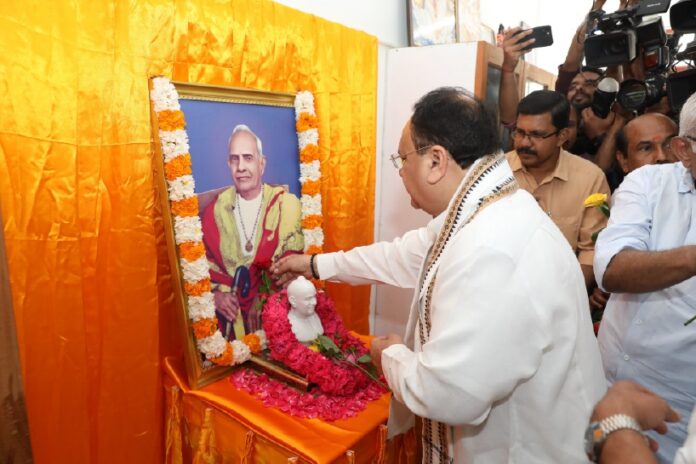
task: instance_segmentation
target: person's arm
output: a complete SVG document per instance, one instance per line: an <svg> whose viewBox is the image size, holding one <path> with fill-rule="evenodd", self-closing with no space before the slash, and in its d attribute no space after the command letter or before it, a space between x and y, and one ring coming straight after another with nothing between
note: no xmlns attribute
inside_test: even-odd
<svg viewBox="0 0 696 464"><path fill-rule="evenodd" d="M569 72L576 72L580 69L584 56L584 46L587 30L587 18L583 18L583 21L577 29L575 34L572 39L565 60L560 69ZM607 0L594 0L591 11L596 11L602 9Z"/></svg>
<svg viewBox="0 0 696 464"><path fill-rule="evenodd" d="M650 234L652 227L655 192L654 171L650 169L639 169L627 176L620 187L615 191L609 224L598 236L595 250L594 269L597 282L602 289L609 292L645 293L667 288L696 275L696 245L684 246L669 250L653 251L649 249Z"/></svg>
<svg viewBox="0 0 696 464"><path fill-rule="evenodd" d="M517 80L515 74L515 70L519 62L520 57L527 52L522 49L533 43L534 39L525 40L531 34L532 30L522 31L522 28L517 27L505 31L503 43L504 56L499 94L499 100L500 120L503 124L508 125L514 123L516 116L519 99L517 88Z"/></svg>
<svg viewBox="0 0 696 464"><path fill-rule="evenodd" d="M600 421L613 415L623 414L635 419L643 430L654 430L662 434L667 433L667 422L675 422L679 421L679 415L661 398L649 390L638 384L628 381L618 381L610 388L602 399L597 404L591 416L591 421ZM652 464L657 462L653 452L656 444L646 439L644 435L636 431L628 429L623 429L611 433L607 436L601 450L599 463L604 464L630 463L635 464Z"/></svg>
<svg viewBox="0 0 696 464"><path fill-rule="evenodd" d="M613 165L616 155L616 135L625 125L627 121L626 117L622 114L616 111L614 120L608 130L594 158L594 162L602 171L607 172Z"/></svg>
<svg viewBox="0 0 696 464"><path fill-rule="evenodd" d="M627 249L620 252L611 260L604 274L603 286L608 292L643 293L652 292L673 286L690 278L696 276L696 245L691 245L664 251L643 251Z"/></svg>
<svg viewBox="0 0 696 464"><path fill-rule="evenodd" d="M408 232L391 242L381 242L344 251L316 255L312 263L310 255L291 255L281 258L270 267L278 285L283 285L301 274L307 278L318 277L324 280L338 281L356 285L364 284L381 283L407 288L412 288L416 286L420 269L432 239L426 227ZM313 272L309 262L313 265Z"/></svg>
<svg viewBox="0 0 696 464"><path fill-rule="evenodd" d="M520 383L534 375L538 368L544 351L552 343L547 325L536 312L528 292L527 281L516 275L517 264L508 256L489 247L482 246L473 251L455 243L450 253L456 253L459 258L446 264L442 263L437 275L437 287L432 304L437 305L431 316L431 335L419 352L412 351L403 344L393 344L382 352L381 361L384 375L396 399L417 415L454 425L467 424L479 424L485 420L494 403L508 395ZM513 307L526 307L529 311L509 311ZM514 351L514 357L504 355L509 350Z"/></svg>

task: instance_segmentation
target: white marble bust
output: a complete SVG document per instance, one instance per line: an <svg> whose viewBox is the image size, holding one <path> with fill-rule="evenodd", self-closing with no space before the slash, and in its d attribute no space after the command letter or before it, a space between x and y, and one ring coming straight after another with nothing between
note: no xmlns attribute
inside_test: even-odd
<svg viewBox="0 0 696 464"><path fill-rule="evenodd" d="M316 289L313 284L304 277L300 276L288 285L287 290L288 298L291 308L288 313L288 318L293 332L299 341L305 343L310 342L324 333L320 318L315 311L317 301L316 294Z"/></svg>

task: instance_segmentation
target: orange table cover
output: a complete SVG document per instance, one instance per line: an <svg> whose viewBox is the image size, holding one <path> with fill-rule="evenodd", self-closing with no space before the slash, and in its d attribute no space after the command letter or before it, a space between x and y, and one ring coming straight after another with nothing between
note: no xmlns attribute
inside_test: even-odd
<svg viewBox="0 0 696 464"><path fill-rule="evenodd" d="M237 390L227 377L198 390L192 390L188 387L183 363L179 359L169 357L164 361L167 420L167 462L238 462L261 463L296 462L323 463L346 462L385 462L386 434L386 424L390 394L384 394L380 399L370 402L362 413L349 419L332 422L326 422L319 419L302 419L288 415L277 409L266 407L258 400L246 392ZM206 446L214 448L208 456L208 460L200 458ZM405 456L393 462L412 462L412 456ZM185 430L182 444L175 443L181 430ZM404 447L413 449L413 445L405 447L400 442L398 451L404 454ZM205 409L213 409L207 418ZM185 424L175 423L182 420ZM208 419L208 428L204 423Z"/></svg>

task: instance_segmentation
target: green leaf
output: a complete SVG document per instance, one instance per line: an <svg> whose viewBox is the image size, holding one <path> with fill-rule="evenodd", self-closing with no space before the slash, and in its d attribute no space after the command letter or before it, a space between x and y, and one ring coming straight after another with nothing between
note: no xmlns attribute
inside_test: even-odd
<svg viewBox="0 0 696 464"><path fill-rule="evenodd" d="M608 218L610 217L610 209L607 203L603 203L603 204L599 206L600 211Z"/></svg>
<svg viewBox="0 0 696 464"><path fill-rule="evenodd" d="M371 363L372 359L370 355L371 354L366 354L357 359L357 362L362 363Z"/></svg>
<svg viewBox="0 0 696 464"><path fill-rule="evenodd" d="M342 355L340 350L333 340L328 337L324 335L320 335L317 339L317 343L319 348L322 353L328 355L335 356Z"/></svg>

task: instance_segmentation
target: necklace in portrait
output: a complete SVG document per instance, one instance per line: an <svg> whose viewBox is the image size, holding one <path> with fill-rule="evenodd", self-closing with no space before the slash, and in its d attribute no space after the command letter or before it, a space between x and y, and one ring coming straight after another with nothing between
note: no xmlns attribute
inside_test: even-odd
<svg viewBox="0 0 696 464"><path fill-rule="evenodd" d="M238 215L239 221L242 227L243 236L246 241L245 246L245 250L249 253L251 253L253 249L253 245L252 240L257 227L261 209L262 209L263 199L261 198L257 212L256 217L253 228L251 230L250 234L247 234L246 228L243 217L241 213L241 206L239 194L237 194L236 203L237 207L235 209Z"/></svg>

